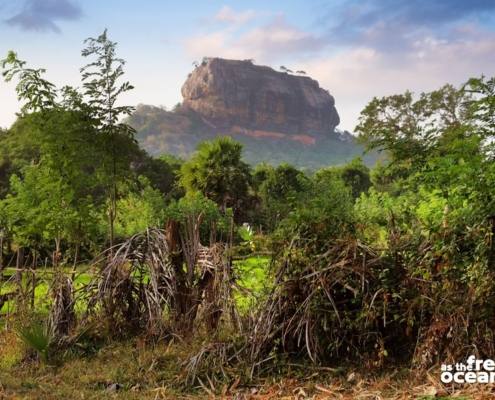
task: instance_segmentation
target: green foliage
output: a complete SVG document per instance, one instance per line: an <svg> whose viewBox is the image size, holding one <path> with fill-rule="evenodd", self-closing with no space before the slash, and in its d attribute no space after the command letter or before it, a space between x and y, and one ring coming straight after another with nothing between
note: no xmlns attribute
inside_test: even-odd
<svg viewBox="0 0 495 400"><path fill-rule="evenodd" d="M18 59L17 55L14 51L9 51L6 58L0 61L0 65L2 69L2 75L7 83L16 78L18 79L16 90L19 100L25 102L22 108L22 113L41 111L45 109L54 108L57 95L56 87L50 82L41 77L46 72L45 69L38 69L26 68L26 62Z"/></svg>
<svg viewBox="0 0 495 400"><path fill-rule="evenodd" d="M190 160L183 164L181 170L181 183L189 193L199 192L216 203L223 209L229 207L233 208L235 213L243 204L248 201L248 192L250 185L251 178L249 166L241 160L242 145L234 141L228 137L224 137L211 141L204 142L199 145L196 153L192 156Z"/></svg>
<svg viewBox="0 0 495 400"><path fill-rule="evenodd" d="M315 175L315 179L318 184L327 185L327 181L331 182L335 179L341 179L351 190L353 197L356 198L362 193L367 191L371 186L370 170L363 162L361 158L357 158L341 167L330 167L318 170Z"/></svg>
<svg viewBox="0 0 495 400"><path fill-rule="evenodd" d="M74 244L77 248L84 242L99 241L102 226L109 226L111 243L114 235L114 222L117 214L116 203L120 197L117 188L133 178L131 163L146 159L134 141L132 128L120 121L123 115L128 115L133 107L116 105L120 96L132 88L127 82L118 84L123 72L124 61L115 56L116 44L108 39L106 31L96 39L91 38L86 41L87 46L83 51L83 56L92 57L93 61L82 69L84 95L70 87L57 88L51 83L42 78L43 69L31 69L11 51L2 63L3 75L6 80L18 79L17 91L19 100L24 101L23 114L7 133L0 136L0 145L3 150L0 157L0 198L8 194L3 207L7 216L7 224L11 229L16 240L24 245L53 239L58 252L62 240ZM106 205L109 224L99 224L100 215ZM7 183L7 176L16 176Z"/></svg>
<svg viewBox="0 0 495 400"><path fill-rule="evenodd" d="M118 201L117 206L121 211L116 220L115 231L118 237L129 237L135 234L145 231L147 228L161 226L164 221L165 200L162 194L157 190L152 188L149 181L145 177L140 177L138 181L138 189L130 190L128 194L122 197Z"/></svg>
<svg viewBox="0 0 495 400"><path fill-rule="evenodd" d="M404 177L422 168L428 156L437 146L442 134L467 123L469 119L469 94L450 85L446 85L438 90L428 93L421 93L416 101L411 91L400 95L395 95L382 98L374 98L361 113L358 125L355 129L361 141L370 149L385 151L396 177Z"/></svg>
<svg viewBox="0 0 495 400"><path fill-rule="evenodd" d="M48 329L46 328L44 324L37 322L32 322L29 326L21 327L17 329L17 333L19 337L24 343L25 345L34 350L38 353L41 359L45 363L49 363L49 352L52 339Z"/></svg>
<svg viewBox="0 0 495 400"><path fill-rule="evenodd" d="M97 170L99 149L91 130L80 113L54 109L24 116L14 125L5 143L6 153L16 167L17 173L10 176L10 192L3 201L8 221L16 241L22 245L32 244L37 241L55 240L58 246L63 238L71 242L87 240L94 232L95 218L94 214L95 206L98 202L98 189L99 183L97 177L91 173ZM29 138L24 144L28 151L20 157L13 156L23 138ZM18 133L20 139L15 138Z"/></svg>
<svg viewBox="0 0 495 400"><path fill-rule="evenodd" d="M252 229L251 226L247 225L243 225L239 227L238 231L239 235L243 241L247 242L251 242L253 240L254 234Z"/></svg>
<svg viewBox="0 0 495 400"><path fill-rule="evenodd" d="M252 172L252 185L254 189L258 194L260 190L263 183L267 180L270 175L274 173L274 168L272 165L265 163L261 163L256 165Z"/></svg>
<svg viewBox="0 0 495 400"><path fill-rule="evenodd" d="M178 199L184 195L184 190L178 183L181 167L184 161L172 155L165 155L158 158L149 157L143 150L141 159L135 169L136 173L146 176L149 180L151 185L158 190L168 199Z"/></svg>
<svg viewBox="0 0 495 400"><path fill-rule="evenodd" d="M132 106L118 106L116 105L121 95L133 89L132 85L128 82L118 83L124 74L123 68L125 63L123 59L116 57L116 49L117 43L108 40L107 29L101 35L96 38L89 38L85 40L86 47L81 52L82 56L95 59L81 69L84 90L86 96L88 96L92 114L104 131L109 130L111 134L116 130L122 132L133 133L132 128L124 124L118 122L123 115L130 115L133 110Z"/></svg>
<svg viewBox="0 0 495 400"><path fill-rule="evenodd" d="M310 189L311 185L309 178L302 172L290 165L283 164L275 168L269 167L258 167L255 172L255 178L258 182L258 194L262 201L262 208L261 212L263 225L272 230L297 206L308 193Z"/></svg>
<svg viewBox="0 0 495 400"><path fill-rule="evenodd" d="M480 78L473 78L469 80L466 86L466 91L472 94L474 98L469 104L470 118L473 123L484 139L493 139L495 132L495 77L488 79L482 77ZM493 148L493 141L486 143Z"/></svg>
<svg viewBox="0 0 495 400"><path fill-rule="evenodd" d="M354 211L357 225L359 229L358 232L364 241L381 248L386 247L389 236L389 222L393 219L395 224L403 224L401 218L406 217L410 214L411 207L416 203L416 199L407 194L400 197L393 197L390 193L376 190L373 187L368 194L363 194L357 199L354 207Z"/></svg>
<svg viewBox="0 0 495 400"><path fill-rule="evenodd" d="M88 38L85 42L86 46L81 53L83 57L88 57L93 60L81 69L84 93L88 100L87 110L101 138L101 144L105 154L102 160L103 173L102 177L105 181L108 203L107 213L109 224L109 237L110 245L113 245L114 235L114 224L117 217L117 202L120 196L118 192L118 186L130 176L130 164L132 160L132 156L136 151L136 144L134 138L134 129L124 122L119 121L123 117L132 113L134 107L123 105L117 105L121 96L134 88L127 82L120 82L124 72L123 67L126 62L116 56L116 43L109 40L106 29L98 38Z"/></svg>
<svg viewBox="0 0 495 400"><path fill-rule="evenodd" d="M266 178L261 185L261 191L263 196L268 199L279 200L293 196L297 197L297 194L303 192L308 186L308 180L304 173L289 164L283 164L268 172Z"/></svg>
<svg viewBox="0 0 495 400"><path fill-rule="evenodd" d="M331 240L340 236L344 237L353 230L354 217L353 216L353 202L351 190L345 184L342 180L334 179L331 181L327 181L325 186L315 183L312 184L305 193L304 200L297 204L296 206L281 223L278 235L282 234L285 240L289 240L296 236L311 244L315 249L324 247Z"/></svg>
<svg viewBox="0 0 495 400"><path fill-rule="evenodd" d="M248 290L248 293L236 293L236 302L241 312L246 313L258 305L261 300L265 298L269 290L272 289L272 280L270 274L270 259L267 257L256 256L240 260L235 262L233 267L235 271L239 285L243 288Z"/></svg>
<svg viewBox="0 0 495 400"><path fill-rule="evenodd" d="M28 167L24 169L24 176L22 180L14 175L11 180L12 192L4 201L6 213L11 225L11 230L17 243L22 246L31 245L43 240L53 240L59 242L63 239L75 240L84 226L91 223L92 205L88 200L84 202L75 198L75 194L69 184L43 164Z"/></svg>
<svg viewBox="0 0 495 400"><path fill-rule="evenodd" d="M190 215L198 216L200 214L203 216L202 221L207 222L217 221L221 216L217 204L200 193L196 192L197 193L191 193L177 201L172 202L167 208L165 214L167 218L181 222L185 222Z"/></svg>

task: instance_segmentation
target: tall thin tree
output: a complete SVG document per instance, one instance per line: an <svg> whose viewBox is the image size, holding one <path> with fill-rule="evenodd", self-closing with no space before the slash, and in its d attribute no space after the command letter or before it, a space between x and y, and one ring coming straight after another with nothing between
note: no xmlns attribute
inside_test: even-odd
<svg viewBox="0 0 495 400"><path fill-rule="evenodd" d="M119 96L131 90L133 86L127 81L120 83L121 78L124 74L124 60L116 56L116 49L117 43L109 40L106 29L98 38L89 38L85 40L86 47L82 50L82 57L94 58L92 62L81 68L84 92L87 97L97 127L103 137L103 142L109 155L109 159L105 169L109 177L107 184L108 196L108 215L110 248L114 243L114 225L117 214L118 182L121 175L119 170L120 166L125 165L125 154L119 146L123 137L133 140L134 134L134 129L122 121L123 117L131 114L134 108L126 105L118 105Z"/></svg>

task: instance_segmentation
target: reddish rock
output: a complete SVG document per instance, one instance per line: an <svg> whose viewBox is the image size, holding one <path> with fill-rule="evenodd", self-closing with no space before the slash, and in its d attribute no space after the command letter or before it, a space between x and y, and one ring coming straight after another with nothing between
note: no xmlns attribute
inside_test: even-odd
<svg viewBox="0 0 495 400"><path fill-rule="evenodd" d="M206 60L194 69L182 87L183 101L172 110L140 104L128 121L137 131L136 137L145 150L155 156L167 153L187 158L194 152L200 142L222 136L229 136L243 144L243 157L251 164L266 162L277 165L285 161L299 167L315 170L323 166L342 164L362 155L363 149L351 134L334 128L339 124L339 117L335 108L333 97L310 77L278 72L268 67L255 65L249 61L241 61L214 58ZM376 156L365 156L365 162L373 164Z"/></svg>
<svg viewBox="0 0 495 400"><path fill-rule="evenodd" d="M210 58L204 60L190 75L182 87L183 106L194 111L217 128L228 128L239 126L254 131L280 132L297 135L304 135L333 133L335 128L339 123L339 117L335 107L334 99L328 92L320 87L317 81L305 76L298 76L276 71L269 67L254 65L251 61L229 60L217 58Z"/></svg>

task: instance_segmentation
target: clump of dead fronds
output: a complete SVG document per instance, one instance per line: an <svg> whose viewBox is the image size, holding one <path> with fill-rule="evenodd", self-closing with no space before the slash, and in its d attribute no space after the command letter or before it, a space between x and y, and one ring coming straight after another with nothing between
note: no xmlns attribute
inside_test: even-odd
<svg viewBox="0 0 495 400"><path fill-rule="evenodd" d="M104 252L94 263L95 273L94 279L88 286L90 293L89 306L91 310L101 310L109 324L117 334L128 330L146 328L151 332L158 333L163 327L163 312L176 290L175 278L171 265L165 232L159 229L149 229L144 233L133 236L121 244Z"/></svg>
<svg viewBox="0 0 495 400"><path fill-rule="evenodd" d="M241 354L244 348L244 343L237 343L233 340L226 342L213 342L205 344L184 362L185 377L183 382L187 385L199 384L201 387L207 381L214 394L216 392L216 388L223 385L228 381L233 379L233 376L239 373L239 367L242 362Z"/></svg>
<svg viewBox="0 0 495 400"><path fill-rule="evenodd" d="M474 240L479 245L469 247L468 238L455 232L442 232L442 248L438 249L433 237L425 238L398 230L392 231L387 249L374 249L354 237L336 240L322 254L317 254L300 239L292 241L278 261L277 279L272 292L256 313L247 331L249 350L244 354L252 366L251 375L263 364L282 355L290 357L305 357L316 363L351 361L378 368L391 361L424 368L443 362L459 360L473 354L486 357L493 353L494 321L490 316L494 309L494 288L492 274L486 263L488 250L477 236Z"/></svg>
<svg viewBox="0 0 495 400"><path fill-rule="evenodd" d="M262 306L252 325L250 341L250 357L253 365L262 360L273 348L278 346L279 350L297 355L303 352L313 361L337 357L345 352L357 354L366 348L374 349L378 358L383 335L378 325L386 325L387 321L381 321L383 315L378 310L378 305L383 298L382 290L376 288L373 279L374 272L383 262L373 250L356 240L337 243L325 253L313 259L309 259L295 246L289 248L279 267L276 284L270 296Z"/></svg>
<svg viewBox="0 0 495 400"><path fill-rule="evenodd" d="M170 221L166 229L148 229L144 234L136 235L112 249L109 249L98 258L94 266L96 270L95 278L88 288L90 293L89 306L92 311L101 311L108 325L119 332L126 332L145 329L147 333L155 335L164 332L165 328L174 333L185 336L193 333L194 324L200 320L210 333L216 331L221 319L236 320L236 313L231 294L232 281L230 264L225 256L225 245L221 243L214 243L208 247L200 243L199 234L201 214L182 222Z"/></svg>
<svg viewBox="0 0 495 400"><path fill-rule="evenodd" d="M64 274L63 271L55 274L51 288L52 302L49 315L48 324L51 336L56 339L59 339L68 336L76 324L75 303L74 291L72 279Z"/></svg>

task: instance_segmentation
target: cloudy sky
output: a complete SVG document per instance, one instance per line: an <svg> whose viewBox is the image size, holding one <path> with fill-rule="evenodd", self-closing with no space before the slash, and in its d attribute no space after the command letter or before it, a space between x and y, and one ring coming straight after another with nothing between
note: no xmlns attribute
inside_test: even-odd
<svg viewBox="0 0 495 400"><path fill-rule="evenodd" d="M12 48L32 66L47 68L47 78L58 84L80 85L78 70L85 63L80 55L83 39L98 35L107 27L111 38L119 43L119 55L126 60L127 77L136 88L125 100L130 104L144 103L171 107L181 100L180 87L191 69L194 61L206 56L247 59L276 68L283 64L293 70L304 70L334 96L341 119L341 128L353 130L362 107L373 97L397 93L409 89L416 92L434 89L446 83L460 84L472 76L495 76L495 0L299 0L245 1L83 0L0 0L0 57ZM7 127L12 123L19 108L13 84L0 83L0 126Z"/></svg>

